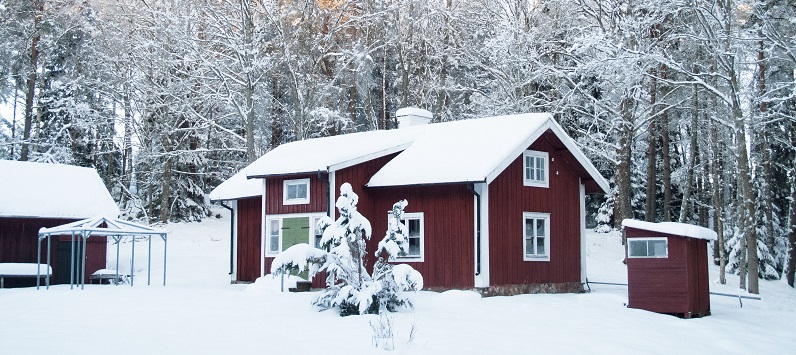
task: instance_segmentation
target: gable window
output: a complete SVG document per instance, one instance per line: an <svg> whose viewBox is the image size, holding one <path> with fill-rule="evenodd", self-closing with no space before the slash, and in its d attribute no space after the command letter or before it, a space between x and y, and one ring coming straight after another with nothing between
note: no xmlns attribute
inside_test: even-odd
<svg viewBox="0 0 796 355"><path fill-rule="evenodd" d="M634 258L668 258L668 239L665 237L659 237L657 238L636 238L628 239L629 241L628 247L629 257Z"/></svg>
<svg viewBox="0 0 796 355"><path fill-rule="evenodd" d="M523 215L524 261L550 261L550 215L545 213L537 213L525 212Z"/></svg>
<svg viewBox="0 0 796 355"><path fill-rule="evenodd" d="M404 213L404 218L400 221L406 226L408 243L408 247L405 251L405 255L398 256L397 259L409 262L415 261L420 262L424 261L424 217L422 212L420 213Z"/></svg>
<svg viewBox="0 0 796 355"><path fill-rule="evenodd" d="M549 166L548 168L549 154L546 152L527 150L523 154L523 182L524 186L545 187L545 188L549 187L549 183L548 179L549 175Z"/></svg>
<svg viewBox="0 0 796 355"><path fill-rule="evenodd" d="M304 179L284 180L283 185L283 205L308 204L310 201L310 181L309 177Z"/></svg>

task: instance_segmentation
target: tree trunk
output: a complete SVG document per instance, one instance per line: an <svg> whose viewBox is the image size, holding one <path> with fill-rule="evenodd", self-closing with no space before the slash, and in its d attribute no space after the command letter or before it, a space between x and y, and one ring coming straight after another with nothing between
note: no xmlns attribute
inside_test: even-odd
<svg viewBox="0 0 796 355"><path fill-rule="evenodd" d="M26 82L25 105L25 113L22 145L20 153L20 161L26 161L29 159L30 143L30 139L34 114L33 107L37 77L39 52L38 47L40 39L40 26L43 14L43 0L35 0L34 5L34 31L31 43L30 54L30 63L29 70Z"/></svg>
<svg viewBox="0 0 796 355"><path fill-rule="evenodd" d="M679 222L684 223L689 212L689 201L692 189L693 189L694 173L697 151L698 119L698 90L696 85L692 85L691 119L689 159L686 183L683 195L681 208L680 211Z"/></svg>
<svg viewBox="0 0 796 355"><path fill-rule="evenodd" d="M663 208L663 221L672 221L671 208L672 191L671 176L671 161L668 113L668 109L661 112L661 144L663 171L663 175L662 175L664 195ZM660 69L660 75L663 80L667 79L666 66L662 65Z"/></svg>
<svg viewBox="0 0 796 355"><path fill-rule="evenodd" d="M172 160L169 156L166 160L164 168L163 177L160 206L160 214L159 218L161 223L167 223L169 215L170 187L170 183L172 171Z"/></svg>
<svg viewBox="0 0 796 355"><path fill-rule="evenodd" d="M723 229L723 206L721 198L721 189L722 185L721 176L719 172L719 167L721 165L721 155L719 151L718 132L717 122L710 121L710 130L712 157L711 168L712 196L714 229L718 236L716 248L718 254L719 276L719 282L726 285L726 267L727 261Z"/></svg>
<svg viewBox="0 0 796 355"><path fill-rule="evenodd" d="M786 275L787 281L790 286L794 288L794 283L796 276L796 171L792 171L791 176L791 189L790 212L790 225L788 237L789 253ZM796 142L792 136L791 138L793 147L796 148ZM792 166L796 166L796 157L794 161Z"/></svg>
<svg viewBox="0 0 796 355"><path fill-rule="evenodd" d="M650 91L650 95L651 113L652 117L649 123L647 161L648 159L647 174L647 178L645 212L645 221L651 222L655 222L656 218L656 187L657 149L656 102L657 80L653 69Z"/></svg>
<svg viewBox="0 0 796 355"><path fill-rule="evenodd" d="M622 113L622 121L619 126L619 136L617 156L619 160L615 172L615 180L617 184L618 195L616 199L616 203L618 207L619 215L615 217L615 225L618 229L621 225L622 220L633 218L632 200L631 171L632 155L633 127L632 117L630 113L630 105L632 105L632 99L626 97L622 103L620 109ZM625 245L625 263L627 259L627 246L625 233L623 231L622 236L622 244Z"/></svg>

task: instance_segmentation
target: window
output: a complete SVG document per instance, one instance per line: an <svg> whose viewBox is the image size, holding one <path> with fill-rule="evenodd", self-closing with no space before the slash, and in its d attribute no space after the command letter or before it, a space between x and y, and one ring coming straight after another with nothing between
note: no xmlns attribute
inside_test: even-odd
<svg viewBox="0 0 796 355"><path fill-rule="evenodd" d="M524 186L549 187L549 180L548 182L549 173L548 160L549 156L547 152L527 150L523 155L524 167L523 171L524 177L523 182Z"/></svg>
<svg viewBox="0 0 796 355"><path fill-rule="evenodd" d="M415 261L420 262L424 261L424 222L423 213L404 213L404 218L402 222L407 227L408 248L405 255L398 256L397 258L406 261Z"/></svg>
<svg viewBox="0 0 796 355"><path fill-rule="evenodd" d="M311 220L313 221L311 226L310 226L313 230L313 241L312 245L316 248L320 249L321 247L320 242L322 238L323 234L318 226L318 222L320 221L322 217L315 217Z"/></svg>
<svg viewBox="0 0 796 355"><path fill-rule="evenodd" d="M657 238L635 238L629 239L628 249L630 258L668 258L668 239L665 237L659 237Z"/></svg>
<svg viewBox="0 0 796 355"><path fill-rule="evenodd" d="M534 213L526 212L523 219L524 253L524 261L550 261L550 215L543 213Z"/></svg>
<svg viewBox="0 0 796 355"><path fill-rule="evenodd" d="M278 219L270 219L268 225L268 240L267 242L268 248L267 250L268 254L278 254L280 250L281 223L281 219L277 218Z"/></svg>
<svg viewBox="0 0 796 355"><path fill-rule="evenodd" d="M269 215L267 221L265 234L266 256L271 257L275 256L288 248L297 244L307 244L318 247L322 235L316 226L318 221L324 216L321 214L287 214L283 215Z"/></svg>
<svg viewBox="0 0 796 355"><path fill-rule="evenodd" d="M308 204L310 201L310 181L309 177L304 179L284 180L283 185L283 205Z"/></svg>

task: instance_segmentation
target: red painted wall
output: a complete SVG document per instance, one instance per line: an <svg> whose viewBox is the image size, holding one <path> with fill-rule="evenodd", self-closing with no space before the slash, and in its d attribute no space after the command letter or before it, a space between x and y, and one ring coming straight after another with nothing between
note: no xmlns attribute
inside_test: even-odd
<svg viewBox="0 0 796 355"><path fill-rule="evenodd" d="M306 175L294 175L282 177L268 177L266 180L266 214L270 215L275 214L307 213L322 212L326 212L327 206L327 186L325 181L327 177L323 173L319 179L318 174L310 174ZM283 205L283 180L303 179L304 178L310 178L310 204L287 205Z"/></svg>
<svg viewBox="0 0 796 355"><path fill-rule="evenodd" d="M237 266L236 273L237 281L252 282L256 280L260 275L261 241L262 215L262 197L256 197L241 199L237 200L237 243L236 247L237 253Z"/></svg>
<svg viewBox="0 0 796 355"><path fill-rule="evenodd" d="M691 315L698 316L710 314L708 267L707 252L707 242L703 240L631 228L625 228L627 239L646 237L668 237L668 258L628 258L628 289L629 307L643 309L655 312Z"/></svg>
<svg viewBox="0 0 796 355"><path fill-rule="evenodd" d="M580 220L579 181L574 169L563 157L559 149L563 146L554 135L545 134L528 149L549 152L549 188L529 187L523 186L523 166L522 155L514 160L489 186L490 286L503 285L580 282ZM550 213L550 261L524 261L523 212Z"/></svg>
<svg viewBox="0 0 796 355"><path fill-rule="evenodd" d="M409 202L404 212L424 212L424 262L405 262L423 274L425 288L461 288L465 289L474 287L474 194L463 184L448 184L443 185L367 189L365 193L367 199L373 201L373 212L367 216L373 228L373 240L368 244L369 268L376 260L374 255L378 242L384 237L387 227L387 214L394 203L404 198ZM405 263L399 260L394 263Z"/></svg>

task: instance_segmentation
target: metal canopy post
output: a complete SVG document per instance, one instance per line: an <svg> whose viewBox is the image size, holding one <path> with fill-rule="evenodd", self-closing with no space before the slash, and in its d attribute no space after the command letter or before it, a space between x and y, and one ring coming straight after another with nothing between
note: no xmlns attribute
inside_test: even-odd
<svg viewBox="0 0 796 355"><path fill-rule="evenodd" d="M80 281L81 283L81 290L84 289L85 284L86 262L86 256L87 238L90 236L91 232L84 232L83 235L83 241L81 261Z"/></svg>
<svg viewBox="0 0 796 355"><path fill-rule="evenodd" d="M148 235L148 255L147 274L147 286L151 285L150 284L151 276L151 235Z"/></svg>
<svg viewBox="0 0 796 355"><path fill-rule="evenodd" d="M36 289L38 290L40 286L40 275L41 255L41 235L37 235L37 274Z"/></svg>
<svg viewBox="0 0 796 355"><path fill-rule="evenodd" d="M164 242L164 252L163 277L163 286L167 285L166 284L166 268L167 242L167 236L164 232L164 234L160 234Z"/></svg>
<svg viewBox="0 0 796 355"><path fill-rule="evenodd" d="M47 262L48 268L50 264L51 266L51 234L47 234ZM46 279L46 289L49 289L50 283L50 273L48 273L48 275Z"/></svg>
<svg viewBox="0 0 796 355"><path fill-rule="evenodd" d="M74 285L75 261L75 252L74 248L75 244L75 238L74 231L71 232L70 257L70 289L73 289Z"/></svg>
<svg viewBox="0 0 796 355"><path fill-rule="evenodd" d="M116 252L116 266L115 268L116 272L114 285L118 287L119 279L119 262L120 246L121 236L117 236L113 238L115 240L117 245Z"/></svg>
<svg viewBox="0 0 796 355"><path fill-rule="evenodd" d="M130 277L130 284L131 288L134 284L134 282L135 266L134 268L135 260L135 235L132 235L132 249Z"/></svg>

